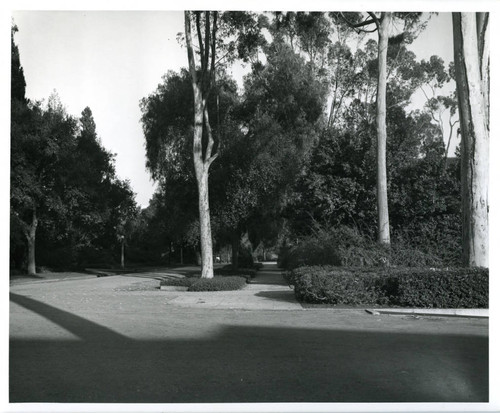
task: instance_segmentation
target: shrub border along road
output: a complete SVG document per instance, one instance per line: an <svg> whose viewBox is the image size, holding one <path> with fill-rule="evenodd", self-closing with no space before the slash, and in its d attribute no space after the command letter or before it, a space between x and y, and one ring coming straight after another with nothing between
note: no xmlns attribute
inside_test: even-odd
<svg viewBox="0 0 500 413"><path fill-rule="evenodd" d="M440 269L418 268L346 268L330 266L313 266L298 268L289 272L285 276L290 285L294 286L296 296L298 300L308 303L315 303L336 304L416 308L488 308L488 284L489 270L482 268L462 268Z"/></svg>
<svg viewBox="0 0 500 413"><path fill-rule="evenodd" d="M213 278L209 279L194 277L178 278L176 279L162 280L159 286L188 287L187 291L194 291L198 292L205 291L232 291L242 289L247 283L247 278L243 276L216 276Z"/></svg>

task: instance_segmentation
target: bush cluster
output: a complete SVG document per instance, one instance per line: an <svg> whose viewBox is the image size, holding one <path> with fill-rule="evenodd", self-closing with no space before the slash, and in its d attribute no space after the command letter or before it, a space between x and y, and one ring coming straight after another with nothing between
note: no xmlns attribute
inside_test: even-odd
<svg viewBox="0 0 500 413"><path fill-rule="evenodd" d="M205 278L194 277L174 278L161 281L160 285L173 286L179 286L188 287L188 291L229 291L241 289L246 285L247 280L245 277L237 276L218 276L209 279Z"/></svg>
<svg viewBox="0 0 500 413"><path fill-rule="evenodd" d="M336 244L331 242L320 239L311 236L303 239L296 245L288 247L283 247L280 252L278 262L279 267L287 269L292 269L304 266L317 265L341 265L341 260L338 249Z"/></svg>
<svg viewBox="0 0 500 413"><path fill-rule="evenodd" d="M200 279L195 277L188 278L190 277L185 277L181 278L172 278L160 281L160 285L170 286L189 287L195 282Z"/></svg>
<svg viewBox="0 0 500 413"><path fill-rule="evenodd" d="M488 269L480 268L471 269L467 268L436 269L422 268L342 268L330 266L313 266L294 269L286 275L287 282L294 286L297 299L310 303L344 304L351 305L382 305L424 308L488 308L488 281L489 273Z"/></svg>
<svg viewBox="0 0 500 413"><path fill-rule="evenodd" d="M395 266L418 267L430 266L439 267L443 265L441 259L435 256L401 244L396 244L390 247L383 246L352 228L346 226L334 229L319 229L312 235L300 239L295 245L281 248L278 264L281 268L290 270L304 266L327 265L354 267L385 267L389 264Z"/></svg>
<svg viewBox="0 0 500 413"><path fill-rule="evenodd" d="M202 278L191 284L188 291L227 291L238 290L244 287L247 281L246 278L237 276L228 276L226 277Z"/></svg>
<svg viewBox="0 0 500 413"><path fill-rule="evenodd" d="M390 272L386 284L388 294L396 295L393 300L395 305L411 307L463 308L488 308L489 286L489 270L484 268L454 268L452 269L434 269L394 270Z"/></svg>

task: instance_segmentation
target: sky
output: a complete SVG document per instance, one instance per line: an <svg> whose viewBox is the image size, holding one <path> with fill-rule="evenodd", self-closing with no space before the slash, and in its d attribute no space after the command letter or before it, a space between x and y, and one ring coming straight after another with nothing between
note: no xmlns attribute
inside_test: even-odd
<svg viewBox="0 0 500 413"><path fill-rule="evenodd" d="M185 67L187 62L186 49L180 45L176 38L178 33L183 31L183 13L179 11L15 11L11 14L20 31L14 36L19 49L27 85L26 94L31 100L46 100L55 90L69 114L78 117L87 105L92 111L97 127L97 132L104 147L116 155L116 168L119 179L129 179L139 205L146 207L154 190L154 184L145 167L145 155L144 138L140 121L139 101L153 92L167 71ZM419 58L428 58L435 53L448 62L453 58L451 19L449 12L432 17L427 29L415 42L412 48Z"/></svg>

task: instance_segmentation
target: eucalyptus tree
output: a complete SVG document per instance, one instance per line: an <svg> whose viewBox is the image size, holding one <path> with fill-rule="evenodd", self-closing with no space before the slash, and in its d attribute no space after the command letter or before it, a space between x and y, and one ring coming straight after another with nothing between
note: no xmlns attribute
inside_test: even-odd
<svg viewBox="0 0 500 413"><path fill-rule="evenodd" d="M376 100L377 106L376 122L377 136L377 200L378 222L378 240L380 244L390 245L390 232L387 187L386 146L387 138L386 116L387 108L386 104L387 82L387 54L389 46L389 40L394 19L399 19L403 21L403 34L415 25L419 18L419 13L368 12L366 17L360 13L352 15L347 18L340 12L340 16L350 26L359 32L377 32L378 36L377 71L377 96Z"/></svg>
<svg viewBox="0 0 500 413"><path fill-rule="evenodd" d="M198 191L198 197L202 267L202 278L213 278L213 266L212 235L210 217L208 176L210 166L217 157L218 139L213 133L208 108L209 95L215 82L216 68L219 59L217 53L222 53L230 55L236 52L242 57L251 53L261 40L258 29L258 25L252 15L243 13L233 12L220 13L216 11L185 11L184 17L185 25L185 40L187 49L189 69L192 84L194 103L193 148L193 159ZM197 38L198 54L195 53L192 29L192 24ZM233 40L236 35L238 41ZM223 30L218 30L221 25Z"/></svg>
<svg viewBox="0 0 500 413"><path fill-rule="evenodd" d="M489 209L488 187L489 175L489 84L490 80L489 33L489 13L453 13L454 58L460 122L461 146L461 166L463 229L463 264L469 266L478 266L489 267L489 221L488 217Z"/></svg>
<svg viewBox="0 0 500 413"><path fill-rule="evenodd" d="M238 59L248 61L256 50L264 41L260 31L259 20L255 14L239 12L194 12L186 11L185 16L185 29L184 38L188 54L188 70L183 70L178 74L171 72L164 77L164 81L155 92L141 102L143 130L146 138L147 166L154 179L167 187L183 179L186 185L197 186L198 220L202 267L202 277L208 278L213 277L212 226L210 215L209 188L209 172L213 163L224 147L225 133L231 133L227 127L226 113L228 113L227 100L231 100L236 93L236 86L230 86L224 72L227 65ZM186 231L182 232L193 234L193 230ZM192 227L188 222L185 227Z"/></svg>

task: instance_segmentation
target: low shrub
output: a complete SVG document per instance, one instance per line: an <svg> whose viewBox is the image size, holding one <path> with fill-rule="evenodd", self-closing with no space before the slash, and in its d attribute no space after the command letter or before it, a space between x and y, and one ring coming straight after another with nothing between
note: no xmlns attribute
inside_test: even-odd
<svg viewBox="0 0 500 413"><path fill-rule="evenodd" d="M373 305L380 304L386 304L387 301L380 289L379 275L376 271L370 272L358 271L354 271L346 269L324 266L313 266L294 269L288 279L295 287L295 294L298 300L312 303L345 304L350 305L369 304Z"/></svg>
<svg viewBox="0 0 500 413"><path fill-rule="evenodd" d="M431 269L427 268L342 268L330 266L314 266L294 269L285 276L289 284L295 286L295 296L301 301L312 303L345 304L350 305L385 305L424 308L488 308L488 281L489 273L488 269L474 268Z"/></svg>
<svg viewBox="0 0 500 413"><path fill-rule="evenodd" d="M302 239L297 245L282 248L278 265L280 268L292 269L304 266L323 265L341 265L341 260L336 243L322 239L318 239L314 236L310 236Z"/></svg>
<svg viewBox="0 0 500 413"><path fill-rule="evenodd" d="M195 277L187 278L189 277L185 277L181 278L173 278L162 280L159 285L170 286L174 286L189 287L195 282L200 279Z"/></svg>
<svg viewBox="0 0 500 413"><path fill-rule="evenodd" d="M444 264L441 258L433 254L427 253L415 248L411 248L401 244L392 244L390 254L390 265L398 267L442 267Z"/></svg>
<svg viewBox="0 0 500 413"><path fill-rule="evenodd" d="M396 269L392 271L386 281L388 293L394 295L391 301L397 306L416 307L452 308L488 308L489 286L488 287L489 272L486 268L454 268L452 269L414 269L410 270Z"/></svg>
<svg viewBox="0 0 500 413"><path fill-rule="evenodd" d="M198 279L193 283L189 287L188 291L227 291L238 290L242 288L246 285L246 278L237 276L229 276L225 277L203 278Z"/></svg>
<svg viewBox="0 0 500 413"><path fill-rule="evenodd" d="M390 260L390 250L373 241L352 228L343 226L338 228L325 229L321 228L316 229L314 234L300 239L296 245L281 248L280 254L278 262L278 266L289 270L303 266L325 265L344 266L385 266Z"/></svg>
<svg viewBox="0 0 500 413"><path fill-rule="evenodd" d="M442 258L402 244L394 244L390 247L383 246L352 228L344 226L337 228L332 228L328 230L320 228L312 235L299 239L296 245L282 247L277 266L290 270L303 266L328 265L351 267L385 267L389 265L411 267L424 267L428 266L439 267L443 266Z"/></svg>

